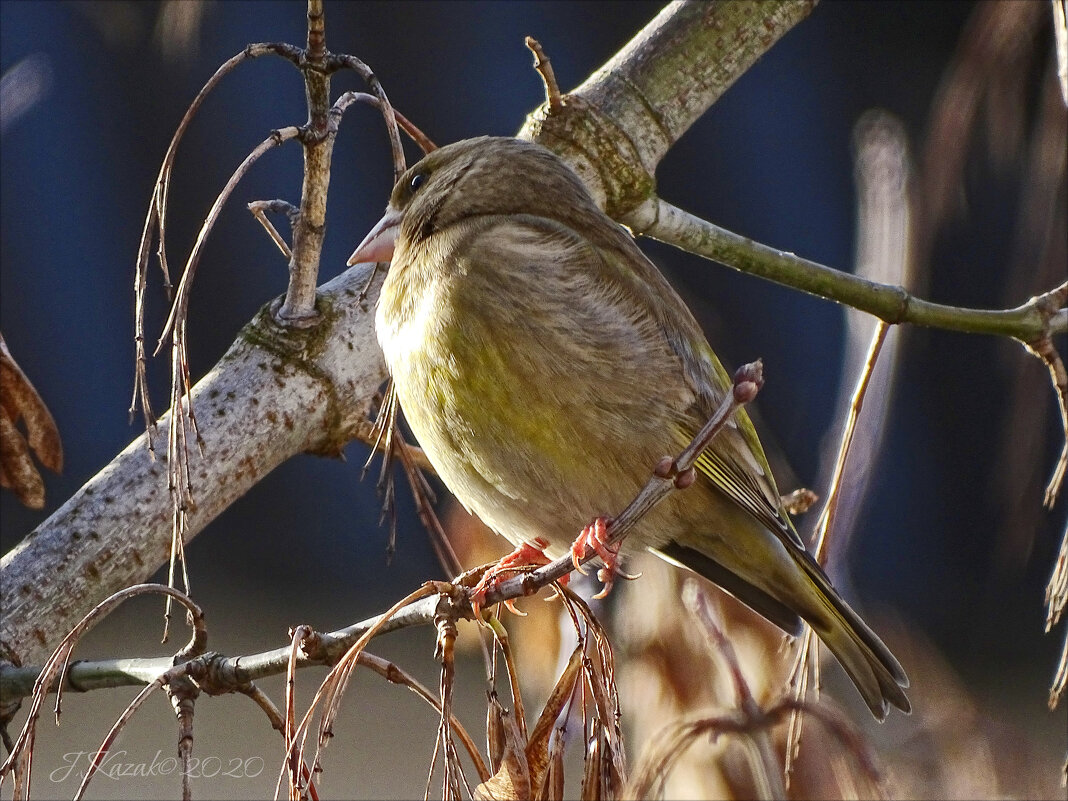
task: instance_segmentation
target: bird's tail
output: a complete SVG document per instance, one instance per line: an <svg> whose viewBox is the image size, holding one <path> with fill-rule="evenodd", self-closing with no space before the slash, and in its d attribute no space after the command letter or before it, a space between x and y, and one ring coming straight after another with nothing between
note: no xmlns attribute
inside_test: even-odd
<svg viewBox="0 0 1068 801"><path fill-rule="evenodd" d="M817 608L810 610L798 610L842 665L856 686L873 715L880 720L885 719L889 704L908 714L912 706L903 690L909 686L909 681L901 665L882 641L838 594L821 568L807 553L793 554L816 594Z"/></svg>

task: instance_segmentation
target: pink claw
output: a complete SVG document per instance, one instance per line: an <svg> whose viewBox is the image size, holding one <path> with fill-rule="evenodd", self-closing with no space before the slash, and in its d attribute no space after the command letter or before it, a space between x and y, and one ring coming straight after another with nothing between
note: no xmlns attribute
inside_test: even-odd
<svg viewBox="0 0 1068 801"><path fill-rule="evenodd" d="M516 574L532 568L549 564L551 560L544 554L543 549L548 546L548 542L539 536L532 543L524 542L486 571L479 582L471 591L470 600L476 620L481 617L481 607L488 593L510 574ZM526 616L514 606L514 600L510 599L504 602L506 607L516 615ZM566 583L566 575L560 582Z"/></svg>
<svg viewBox="0 0 1068 801"><path fill-rule="evenodd" d="M612 587L617 576L630 580L639 577L635 575L629 575L618 568L619 556L619 544L611 545L606 542L608 535L607 528L611 519L599 517L585 527L571 547L572 559L576 569L585 575L586 572L580 563L592 549L605 565L598 570L597 577L603 584L603 589L592 597L599 599L606 597Z"/></svg>

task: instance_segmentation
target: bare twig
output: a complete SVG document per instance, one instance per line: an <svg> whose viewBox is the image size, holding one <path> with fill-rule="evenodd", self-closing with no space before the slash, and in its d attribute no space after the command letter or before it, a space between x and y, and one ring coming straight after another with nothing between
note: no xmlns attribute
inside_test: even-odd
<svg viewBox="0 0 1068 801"><path fill-rule="evenodd" d="M283 327L312 328L318 323L319 317L316 307L316 288L318 281L320 255L325 235L326 207L335 132L328 127L330 104L330 73L324 68L327 57L323 0L307 0L307 43L300 66L308 109L308 118L301 130L301 142L304 153L304 164L299 213L295 218L289 265L289 280L284 300L274 313L276 319Z"/></svg>
<svg viewBox="0 0 1068 801"><path fill-rule="evenodd" d="M545 89L548 108L550 114L559 111L563 104L561 93L558 85L549 59L539 42L531 36L525 36L525 45L534 54L534 67L542 79Z"/></svg>
<svg viewBox="0 0 1068 801"><path fill-rule="evenodd" d="M552 110L548 103L531 112L518 136L548 146L566 159L587 184L598 203L611 216L619 221L653 192L656 167L679 137L762 55L811 12L816 3L808 0L767 3L745 2L669 2L654 19L579 87L565 95L567 102Z"/></svg>
<svg viewBox="0 0 1068 801"><path fill-rule="evenodd" d="M168 336L172 339L171 402L173 417L168 444L168 482L173 504L169 580L173 587L178 563L182 565L183 587L190 589L183 553L188 509L194 501L189 479L187 424L202 447L192 406L186 402L191 388L186 346L186 326L189 291L203 244L222 206L240 178L261 154L285 139L300 137L305 149L304 183L299 214L292 215L293 243L290 249L290 282L284 302L276 309L277 319L288 326L308 327L318 319L315 304L319 257L324 233L326 199L333 142L337 128L335 118L330 125L329 78L331 72L344 67L356 69L369 81L386 121L394 156L394 172L399 175L404 166L395 117L380 84L366 65L353 57L335 57L326 50L322 0L308 0L308 44L304 51L289 45L255 44L223 65L201 90L187 111L169 147L155 187L140 245L136 291L135 339L137 366L131 415L140 399L149 433L148 442L151 451L155 419L148 396L144 347L144 293L147 282L147 261L152 238L158 232L160 262L169 288L169 274L165 250L167 197L177 144L204 98L226 74L247 58L273 53L287 57L300 68L305 79L309 109L309 121L303 129L291 128L275 133L243 162L213 205L190 254L176 296L160 338L157 354ZM287 249L276 231L273 237L284 253Z"/></svg>
<svg viewBox="0 0 1068 801"><path fill-rule="evenodd" d="M858 378L843 431L835 466L825 504L816 525L816 542L812 555L821 564L826 563L826 551L829 534L833 527L845 466L869 382L889 327L886 323L880 320L873 335L864 366ZM802 700L808 695L810 675L817 699L819 692L819 644L810 625L805 624L804 633L799 639L789 682L793 690L795 699ZM802 706L791 715L787 738L786 755L784 771L788 779L799 750L803 725Z"/></svg>
<svg viewBox="0 0 1068 801"><path fill-rule="evenodd" d="M1013 309L993 310L963 308L929 302L910 294L901 287L879 284L758 243L703 220L654 197L639 216L646 224L634 221L633 231L748 273L865 311L891 324L909 323L948 330L1006 336L1026 343L1044 335L1068 332L1068 311L1062 306L1052 309L1043 300L1051 293L1033 298Z"/></svg>
<svg viewBox="0 0 1068 801"><path fill-rule="evenodd" d="M883 797L880 774L862 736L845 717L828 706L783 698L755 718L747 716L740 710L693 718L673 725L654 740L655 744L645 755L624 793L625 797L648 798L660 795L671 767L691 743L702 737L717 738L725 734L752 735L755 731L767 729L778 724L790 713L799 710L819 721L842 745L869 784L866 795L870 797Z"/></svg>
<svg viewBox="0 0 1068 801"><path fill-rule="evenodd" d="M405 160L398 129L398 118L380 82L368 65L354 56L343 54L331 54L326 63L326 68L331 70L344 69L351 69L363 78L378 101L378 107L384 118L391 149L395 183L405 170Z"/></svg>
<svg viewBox="0 0 1068 801"><path fill-rule="evenodd" d="M166 683L165 687L178 721L178 752L181 764L183 801L191 801L192 796L191 781L191 769L193 741L193 726L195 703L200 693L200 688L189 676L182 666Z"/></svg>
<svg viewBox="0 0 1068 801"><path fill-rule="evenodd" d="M427 461L424 453L405 442L402 437L396 436L394 441L401 463L409 482L419 517L430 536L431 544L439 561L447 575L456 576L462 572L462 564L445 531L433 507L435 495L422 471L423 467L417 458L421 456L423 461Z"/></svg>
<svg viewBox="0 0 1068 801"><path fill-rule="evenodd" d="M172 499L172 519L171 544L168 581L174 587L176 567L180 564L183 572L183 586L187 592L191 589L184 556L188 506L194 502L190 476L188 439L191 432L202 449L193 407L189 400L191 391L186 332L189 301L192 283L204 244L229 196L253 164L265 153L274 147L299 135L299 129L291 127L273 133L251 152L236 169L216 199L203 223L187 260L169 316L163 329L154 355L158 354L169 335L172 342L172 365L171 398L172 424L168 433L168 486ZM168 598L164 636L165 641L169 624L170 603Z"/></svg>
<svg viewBox="0 0 1068 801"><path fill-rule="evenodd" d="M97 771L104 758L114 744L120 732L153 692L166 684L165 674L143 688L117 718L94 755L74 797L76 800L83 798L90 782Z"/></svg>
<svg viewBox="0 0 1068 801"><path fill-rule="evenodd" d="M153 355L157 355L167 340L173 333L177 322L187 317L191 286L204 244L226 202L239 182L260 157L273 148L285 142L298 138L301 132L298 127L290 126L275 131L250 152L234 172L215 200L201 227L182 273L174 303L159 337L156 349Z"/></svg>
<svg viewBox="0 0 1068 801"><path fill-rule="evenodd" d="M365 652L359 654L357 663L374 671L392 683L406 686L441 715L442 711L441 703L424 685L393 662ZM454 714L450 720L451 729L461 741L478 774L481 781L488 779L490 774L474 741L459 720Z"/></svg>
<svg viewBox="0 0 1068 801"><path fill-rule="evenodd" d="M301 50L290 45L271 43L258 43L250 45L222 65L200 90L187 109L174 134L166 152L153 190L140 242L136 267L135 292L135 343L136 349L135 384L129 413L131 420L139 403L143 412L146 428L150 433L147 442L151 452L154 444L151 434L155 428L156 418L152 408L147 383L144 322L144 308L148 268L153 240L158 241L157 252L167 291L172 291L166 251L166 225L171 176L178 145L203 101L223 78L244 61L266 55L278 55L296 64L299 60Z"/></svg>
<svg viewBox="0 0 1068 801"><path fill-rule="evenodd" d="M320 716L319 735L315 758L311 765L313 773L321 770L321 753L329 738L329 733L339 708L338 704L350 677L358 656L374 636L400 611L414 602L429 596L440 589L441 585L427 583L395 604L363 633L334 666L324 680L299 724L294 727L286 744L287 756L296 748L301 762L305 760L305 744L314 712L321 707Z"/></svg>
<svg viewBox="0 0 1068 801"><path fill-rule="evenodd" d="M493 633L496 642L499 646L504 657L506 671L519 734L523 740L527 740L526 715L521 692L518 667L516 663L508 634L500 620L494 615L486 621Z"/></svg>
<svg viewBox="0 0 1068 801"><path fill-rule="evenodd" d="M269 201L253 201L248 204L248 209L261 224L287 261L293 255L288 245L271 222L266 218L266 212L279 213L286 213L291 227L294 223L300 210L287 201L278 199Z"/></svg>
<svg viewBox="0 0 1068 801"><path fill-rule="evenodd" d="M900 124L883 112L869 112L856 127L856 178L858 193L857 274L909 283L909 235L910 203L908 175L910 170L905 136ZM813 556L822 566L828 562L830 534L844 535L834 525L841 497L846 488L846 465L853 467L853 485L857 484L856 469L863 475L867 472L866 464L854 465L850 454L864 402L890 329L886 321L879 319L873 331L847 407L824 506L816 523ZM805 624L803 635L798 641L789 681L795 699L804 700L811 685L817 699L820 691L819 644L810 625ZM804 717L799 709L791 714L787 733L784 772L788 784L800 748ZM868 463L875 457L879 437L872 436L872 448L861 457ZM851 311L850 330L863 324L858 313ZM877 419L886 407L884 403L874 411ZM869 422L869 430L878 430L878 420Z"/></svg>
<svg viewBox="0 0 1068 801"><path fill-rule="evenodd" d="M880 320L872 336L867 356L857 382L844 426L838 455L823 509L816 525L817 537L812 556L822 565L826 563L826 551L829 532L834 528L834 520L838 505L838 498L846 462L852 445L857 423L863 406L867 390L889 328L885 322Z"/></svg>
<svg viewBox="0 0 1068 801"><path fill-rule="evenodd" d="M1056 394L1064 438L1062 449L1046 488L1044 502L1047 508L1052 508L1060 491L1068 465L1068 376L1062 358L1054 346L1050 335L1046 334L1027 344L1028 350L1043 362L1047 368ZM1062 313L1068 300L1068 281L1054 290L1035 299L1040 304L1048 308L1059 309Z"/></svg>
<svg viewBox="0 0 1068 801"><path fill-rule="evenodd" d="M1066 525L1059 550L1050 579L1045 592L1047 607L1046 632L1048 633L1060 620L1068 604L1068 525ZM1048 702L1050 709L1055 708L1068 685L1068 632L1066 632L1060 658L1052 682Z"/></svg>
<svg viewBox="0 0 1068 801"><path fill-rule="evenodd" d="M437 145L420 129L403 115L398 109L392 108L393 113L399 126L421 149L425 154L437 149ZM381 99L367 93L351 91L340 96L331 109L332 114L340 117L352 102L359 102L371 105L379 109L383 108Z"/></svg>
<svg viewBox="0 0 1068 801"><path fill-rule="evenodd" d="M452 709L455 680L455 645L457 633L456 619L449 615L438 615L434 622L437 633L435 648L435 656L441 663L439 678L439 697L441 702L436 751L439 747L443 757L443 798L460 800L463 796L464 788L469 796L472 792L457 752L453 735L452 722L454 718ZM430 771L432 776L433 762Z"/></svg>
<svg viewBox="0 0 1068 801"><path fill-rule="evenodd" d="M735 704L742 714L754 720L760 719L762 712L746 680L732 645L718 624L707 597L696 581L688 580L683 587L683 603L700 622L716 651L727 665L735 694ZM754 781L762 798L771 799L786 798L786 792L780 768L773 751L770 737L766 728L757 728L747 739L752 747L747 749L750 759Z"/></svg>
<svg viewBox="0 0 1068 801"><path fill-rule="evenodd" d="M80 638L101 618L126 600L136 596L155 593L174 598L186 608L193 632L190 641L174 656L174 661L184 661L204 653L207 635L202 610L184 594L172 588L153 584L133 586L112 595L98 604L64 637L41 670L34 684L33 695L27 717L22 730L0 770L0 783L10 773L14 773L15 794L29 796L33 749L37 722L44 699L52 690L56 692L55 712L57 724L61 713L61 704L64 679L69 672L71 655ZM139 698L151 691L147 689Z"/></svg>
<svg viewBox="0 0 1068 801"><path fill-rule="evenodd" d="M386 552L387 564L395 553L396 535L395 484L393 469L393 460L400 451L395 445L395 438L400 438L398 423L399 403L391 378L387 383L371 432L375 437L373 446L364 465L361 479L365 476L377 452L382 451L382 461L376 488L382 503L379 521L379 526L388 519L389 523L389 532ZM432 537L432 542L437 540Z"/></svg>

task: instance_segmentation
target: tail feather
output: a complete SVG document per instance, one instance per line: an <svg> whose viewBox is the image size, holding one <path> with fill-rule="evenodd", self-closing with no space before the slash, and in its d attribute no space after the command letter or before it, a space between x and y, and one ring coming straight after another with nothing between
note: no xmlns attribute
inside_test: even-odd
<svg viewBox="0 0 1068 801"><path fill-rule="evenodd" d="M906 713L911 712L911 704L903 690L909 686L909 681L901 665L882 641L832 587L826 574L807 553L796 559L817 592L826 615L801 613L845 669L875 717L880 720L885 719L890 704Z"/></svg>

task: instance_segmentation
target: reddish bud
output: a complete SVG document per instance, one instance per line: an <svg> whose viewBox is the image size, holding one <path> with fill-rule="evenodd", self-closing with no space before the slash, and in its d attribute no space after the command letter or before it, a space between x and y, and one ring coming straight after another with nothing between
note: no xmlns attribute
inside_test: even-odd
<svg viewBox="0 0 1068 801"><path fill-rule="evenodd" d="M674 483L675 487L680 490L685 489L693 484L695 480L695 470L691 467L679 473L675 478Z"/></svg>
<svg viewBox="0 0 1068 801"><path fill-rule="evenodd" d="M734 385L733 390L734 400L739 404L744 404L748 403L754 399L759 391L759 387L755 382L749 381L742 381Z"/></svg>
<svg viewBox="0 0 1068 801"><path fill-rule="evenodd" d="M660 478L666 479L672 476L674 469L674 459L670 456L664 456L657 464L654 470L654 475Z"/></svg>
<svg viewBox="0 0 1068 801"><path fill-rule="evenodd" d="M752 382L756 384L758 390L763 384L763 366L761 358L753 362L745 364L738 368L734 375L734 383L737 384L744 382Z"/></svg>

